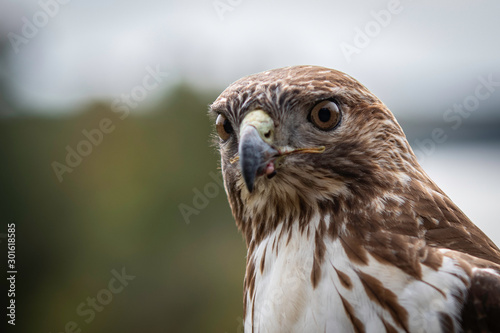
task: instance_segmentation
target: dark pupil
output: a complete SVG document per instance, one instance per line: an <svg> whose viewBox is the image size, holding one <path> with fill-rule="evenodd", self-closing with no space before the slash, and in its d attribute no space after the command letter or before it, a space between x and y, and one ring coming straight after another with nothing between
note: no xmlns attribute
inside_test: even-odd
<svg viewBox="0 0 500 333"><path fill-rule="evenodd" d="M230 123L227 119L225 119L223 125L223 127L226 133L231 134L233 131L232 127Z"/></svg>
<svg viewBox="0 0 500 333"><path fill-rule="evenodd" d="M321 122L327 122L329 121L331 117L331 113L330 113L329 109L325 108L321 108L318 113L318 117Z"/></svg>

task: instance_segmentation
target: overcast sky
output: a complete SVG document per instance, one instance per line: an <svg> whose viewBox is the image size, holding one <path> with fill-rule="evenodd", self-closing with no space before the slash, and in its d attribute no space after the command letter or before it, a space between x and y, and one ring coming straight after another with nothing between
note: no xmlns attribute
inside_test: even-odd
<svg viewBox="0 0 500 333"><path fill-rule="evenodd" d="M24 105L54 112L68 112L74 106L93 98L114 98L141 83L148 66L170 73L159 89L150 95L160 94L182 78L201 88L220 90L241 76L271 68L301 64L315 64L342 70L358 79L381 98L397 114L410 113L414 116L434 116L471 95L480 83L478 77L487 78L490 74L500 82L499 1L341 1L262 1L228 0L164 1L72 0L56 9L51 5L53 17L43 14L42 3L55 3L56 0L31 1L25 0L1 0L0 29L2 38L25 36L27 21L42 25L35 34L15 46L9 45L5 73L14 87L18 101ZM481 101L480 110L483 116L499 115L500 91Z"/></svg>

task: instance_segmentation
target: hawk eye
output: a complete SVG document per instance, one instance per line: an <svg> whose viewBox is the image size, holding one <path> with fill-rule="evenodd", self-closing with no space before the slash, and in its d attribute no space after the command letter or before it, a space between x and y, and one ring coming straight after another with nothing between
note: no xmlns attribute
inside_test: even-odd
<svg viewBox="0 0 500 333"><path fill-rule="evenodd" d="M336 103L329 100L325 100L315 105L310 114L310 121L318 128L322 130L330 130L336 127L340 120L340 111Z"/></svg>
<svg viewBox="0 0 500 333"><path fill-rule="evenodd" d="M226 141L230 136L233 132L233 129L231 124L227 118L223 115L219 114L216 120L216 129L219 136L223 141Z"/></svg>

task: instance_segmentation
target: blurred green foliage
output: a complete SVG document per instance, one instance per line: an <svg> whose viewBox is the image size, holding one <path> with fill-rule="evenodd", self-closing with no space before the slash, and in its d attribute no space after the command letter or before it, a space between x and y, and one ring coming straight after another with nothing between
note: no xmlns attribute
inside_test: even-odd
<svg viewBox="0 0 500 333"><path fill-rule="evenodd" d="M95 103L75 116L62 118L13 117L0 120L0 168L2 233L6 232L5 224L15 221L17 228L17 294L16 332L64 332L68 322L73 321L82 332L230 332L241 331L242 291L246 251L244 243L234 224L223 188L218 187L219 193L186 222L179 210L180 203L193 207L194 188L203 192L205 184L214 183L210 171L220 176L218 169L218 154L212 146L210 136L212 125L206 114L208 105L217 96L200 94L186 86L182 85L173 91L151 112L138 116L131 115L122 120L111 109L109 103ZM52 167L54 161L66 164L66 145L75 149L79 142L86 139L82 131L96 129L103 118L110 118L114 127L113 132L103 135L102 142L69 173L64 173L60 183ZM124 266L127 275L137 276L87 323L89 317L77 314L77 307L108 287L114 269L120 272Z"/></svg>

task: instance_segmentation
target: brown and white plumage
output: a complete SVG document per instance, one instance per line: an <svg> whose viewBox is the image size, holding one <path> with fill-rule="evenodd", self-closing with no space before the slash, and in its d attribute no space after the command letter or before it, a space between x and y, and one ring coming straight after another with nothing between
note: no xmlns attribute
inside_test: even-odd
<svg viewBox="0 0 500 333"><path fill-rule="evenodd" d="M252 332L500 332L500 250L481 230L474 225L421 168L394 116L380 100L353 78L339 71L313 66L297 66L273 70L245 77L231 84L211 106L210 112L217 118L222 171L229 202L238 227L242 232L248 248L244 293L245 331Z"/></svg>

